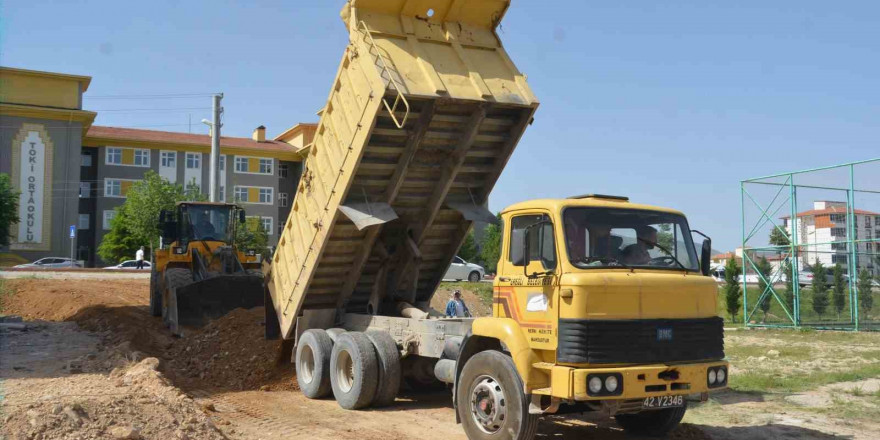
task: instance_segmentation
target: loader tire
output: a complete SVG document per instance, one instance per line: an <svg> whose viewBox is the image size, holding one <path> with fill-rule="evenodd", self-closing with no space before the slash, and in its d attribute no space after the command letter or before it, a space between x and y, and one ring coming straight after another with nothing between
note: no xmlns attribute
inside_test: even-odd
<svg viewBox="0 0 880 440"><path fill-rule="evenodd" d="M672 430L679 425L687 409L687 401L680 407L645 411L633 414L621 414L615 416L616 421L627 433L640 436L657 437L664 437Z"/></svg>
<svg viewBox="0 0 880 440"><path fill-rule="evenodd" d="M165 271L165 276L164 291L169 295L174 295L174 289L187 285L193 282L192 271L184 268L167 268ZM161 302L162 312L162 316L167 324L171 324L168 309L172 301L165 299L161 290L159 295L164 298ZM176 300L172 302L176 305ZM176 320L176 312L174 316Z"/></svg>
<svg viewBox="0 0 880 440"><path fill-rule="evenodd" d="M331 361L331 385L334 396L341 407L345 409L353 410L365 408L372 402L377 390L378 380L378 362L375 350L370 340L365 334L358 332L347 332L338 336L332 350Z"/></svg>
<svg viewBox="0 0 880 440"><path fill-rule="evenodd" d="M295 355L295 362L297 382L302 392L307 398L316 399L328 396L331 391L330 377L331 373L330 363L332 348L332 341L325 331L320 329L311 329L306 331L300 336Z"/></svg>
<svg viewBox="0 0 880 440"><path fill-rule="evenodd" d="M538 424L538 416L529 414L528 401L523 392L523 385L512 359L499 351L483 351L472 356L465 364L456 387L456 398L458 414L467 437L472 440L530 440L534 438Z"/></svg>
<svg viewBox="0 0 880 440"><path fill-rule="evenodd" d="M151 266L150 291L150 312L151 316L158 317L162 315L162 294L157 270L155 266Z"/></svg>
<svg viewBox="0 0 880 440"><path fill-rule="evenodd" d="M400 352L395 341L388 333L380 331L369 331L365 333L372 343L378 358L378 383L376 395L371 403L371 406L381 407L393 404L400 388L401 377Z"/></svg>

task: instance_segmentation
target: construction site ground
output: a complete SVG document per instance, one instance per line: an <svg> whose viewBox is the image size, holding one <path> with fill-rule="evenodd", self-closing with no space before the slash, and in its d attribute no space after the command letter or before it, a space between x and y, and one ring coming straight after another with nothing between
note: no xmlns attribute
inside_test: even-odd
<svg viewBox="0 0 880 440"><path fill-rule="evenodd" d="M419 393L404 390L393 407L360 411L344 411L332 399L310 401L297 391L288 345L262 339L262 310L238 310L200 329L186 331L184 338L174 338L158 319L148 315L148 279L107 279L99 273L88 277L0 278L0 303L4 317L0 330L0 437L7 439L89 439L93 438L196 439L286 439L291 438L381 440L421 438L466 439L454 416L449 391ZM670 439L828 439L835 438L874 439L880 437L880 334L741 330L726 331L726 351L732 363L732 390L715 395L708 403L693 405ZM612 421L588 416L543 416L537 438L550 439L628 439ZM476 315L489 314L484 288L460 283L442 286L434 308L443 305L452 288L462 288Z"/></svg>

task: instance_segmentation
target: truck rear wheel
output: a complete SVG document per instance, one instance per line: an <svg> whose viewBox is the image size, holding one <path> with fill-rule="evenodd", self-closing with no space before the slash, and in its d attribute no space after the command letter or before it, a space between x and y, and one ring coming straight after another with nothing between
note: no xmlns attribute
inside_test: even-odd
<svg viewBox="0 0 880 440"><path fill-rule="evenodd" d="M162 295L160 287L158 274L155 265L151 265L150 292L150 312L151 316L158 317L162 315Z"/></svg>
<svg viewBox="0 0 880 440"><path fill-rule="evenodd" d="M622 414L615 416L617 422L626 432L636 435L656 437L663 437L678 425L682 419L687 409L687 403L686 401L682 407L657 410L651 410L633 414Z"/></svg>
<svg viewBox="0 0 880 440"><path fill-rule="evenodd" d="M338 336L333 346L331 357L331 384L334 396L341 407L345 409L361 409L366 407L372 402L377 390L378 380L378 362L376 353L371 341L365 334L358 332L346 332Z"/></svg>
<svg viewBox="0 0 880 440"><path fill-rule="evenodd" d="M400 388L401 374L400 354L396 342L388 333L380 331L368 331L366 334L374 346L377 355L378 365L378 383L377 390L372 402L372 406L387 406L393 404Z"/></svg>
<svg viewBox="0 0 880 440"><path fill-rule="evenodd" d="M456 394L457 410L467 437L472 440L486 440L490 439L509 440L530 440L534 438L538 423L538 416L529 414L527 401L519 375L511 358L497 351L485 351L472 356L464 366L456 386Z"/></svg>
<svg viewBox="0 0 880 440"><path fill-rule="evenodd" d="M331 390L330 378L331 374L330 362L333 342L324 330L316 329L311 329L304 332L300 337L295 356L295 362L298 385L305 396L311 399L323 398L330 394Z"/></svg>

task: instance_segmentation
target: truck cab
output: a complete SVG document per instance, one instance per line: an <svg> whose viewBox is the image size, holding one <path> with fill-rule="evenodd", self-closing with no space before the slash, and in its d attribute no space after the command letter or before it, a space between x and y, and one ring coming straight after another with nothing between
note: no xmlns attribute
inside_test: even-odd
<svg viewBox="0 0 880 440"><path fill-rule="evenodd" d="M563 199L532 200L510 206L501 213L504 229L501 254L493 291L493 317L474 319L472 331L458 360L461 373L457 381L457 400L459 415L467 431L502 429L498 409L506 397L484 392L467 376L468 352L479 353L498 340L518 372L531 415L571 411L599 411L616 418L627 431L643 434L663 434L678 424L687 408L686 395L706 400L709 392L727 388L728 366L723 353L723 321L716 313L717 285L708 274L711 244L707 237L699 253L685 215L675 210L632 203L623 197L589 195ZM527 419L523 413L521 430L528 430ZM495 408L494 413L480 408Z"/></svg>

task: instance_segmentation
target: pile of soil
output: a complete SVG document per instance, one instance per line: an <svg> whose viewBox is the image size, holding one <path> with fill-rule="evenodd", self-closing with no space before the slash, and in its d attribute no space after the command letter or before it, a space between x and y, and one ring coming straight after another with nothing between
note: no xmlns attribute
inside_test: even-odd
<svg viewBox="0 0 880 440"><path fill-rule="evenodd" d="M151 438L174 439L222 439L226 438L194 401L169 384L157 369L159 359L147 358L138 363L114 369L109 376L98 374L84 374L45 380L36 386L22 387L15 386L8 399L17 402L31 402L26 404L13 406L6 409L1 432L5 432L9 439L56 439L67 438L90 439L138 439Z"/></svg>
<svg viewBox="0 0 880 440"><path fill-rule="evenodd" d="M264 339L263 308L237 309L199 329L192 329L184 333L185 337L174 341L164 356L167 362L166 369L173 371L192 385L213 387L236 390L260 389L265 390L297 390L293 366L290 362L290 346L280 341L268 341Z"/></svg>

